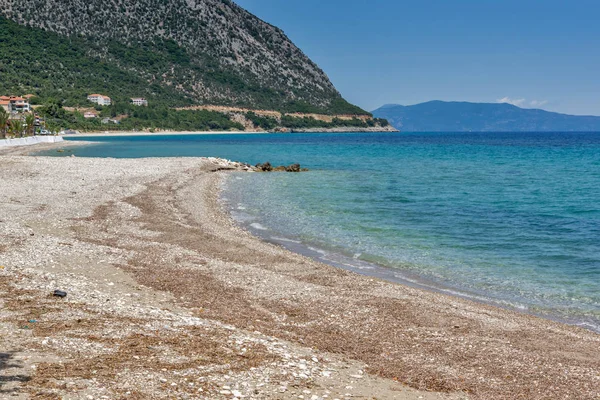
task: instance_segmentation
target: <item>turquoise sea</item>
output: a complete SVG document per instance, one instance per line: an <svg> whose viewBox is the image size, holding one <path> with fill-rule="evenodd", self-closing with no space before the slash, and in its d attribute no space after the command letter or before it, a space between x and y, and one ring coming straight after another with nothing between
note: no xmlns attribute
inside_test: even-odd
<svg viewBox="0 0 600 400"><path fill-rule="evenodd" d="M212 156L252 163L269 161L277 165L298 162L311 170L305 173L232 174L225 186L223 197L237 220L257 235L329 263L357 271L553 318L600 331L600 133L397 133L355 134L185 135L99 138L97 144L50 155L99 157Z"/></svg>

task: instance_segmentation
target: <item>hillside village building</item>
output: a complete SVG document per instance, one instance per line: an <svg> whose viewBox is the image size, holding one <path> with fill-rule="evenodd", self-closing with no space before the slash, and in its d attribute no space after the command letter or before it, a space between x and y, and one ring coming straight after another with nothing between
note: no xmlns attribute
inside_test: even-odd
<svg viewBox="0 0 600 400"><path fill-rule="evenodd" d="M110 97L99 94L91 94L87 96L88 101L95 103L102 106L106 106L111 105L112 102Z"/></svg>
<svg viewBox="0 0 600 400"><path fill-rule="evenodd" d="M131 98L131 101L133 105L140 106L148 106L148 101L144 98Z"/></svg>
<svg viewBox="0 0 600 400"><path fill-rule="evenodd" d="M12 109L9 100L0 99L0 105L6 112L11 113Z"/></svg>
<svg viewBox="0 0 600 400"><path fill-rule="evenodd" d="M11 113L28 112L32 110L29 103L25 98L16 96L0 96L0 104L7 112Z"/></svg>
<svg viewBox="0 0 600 400"><path fill-rule="evenodd" d="M84 114L84 118L88 119L92 118L96 118L99 116L96 113L92 112L85 112Z"/></svg>
<svg viewBox="0 0 600 400"><path fill-rule="evenodd" d="M11 107L13 112L29 112L30 110L30 106L27 100L21 97L14 97L10 99Z"/></svg>

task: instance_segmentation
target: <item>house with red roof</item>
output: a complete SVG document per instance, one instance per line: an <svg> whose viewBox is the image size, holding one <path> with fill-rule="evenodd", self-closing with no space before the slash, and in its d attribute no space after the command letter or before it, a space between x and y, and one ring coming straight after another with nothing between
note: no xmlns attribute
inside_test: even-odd
<svg viewBox="0 0 600 400"><path fill-rule="evenodd" d="M17 96L0 96L0 104L7 112L12 113L27 112L31 111L30 105L27 99Z"/></svg>
<svg viewBox="0 0 600 400"><path fill-rule="evenodd" d="M11 96L9 100L11 104L12 112L28 112L31 110L29 102L24 98L23 97Z"/></svg>
<svg viewBox="0 0 600 400"><path fill-rule="evenodd" d="M6 112L11 113L12 111L12 109L11 104L9 100L5 100L2 98L0 98L0 105ZM4 95L3 97L5 97Z"/></svg>

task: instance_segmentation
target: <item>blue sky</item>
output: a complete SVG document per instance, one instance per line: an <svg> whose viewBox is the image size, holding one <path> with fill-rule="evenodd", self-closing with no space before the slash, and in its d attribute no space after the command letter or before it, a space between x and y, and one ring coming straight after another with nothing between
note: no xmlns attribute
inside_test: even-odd
<svg viewBox="0 0 600 400"><path fill-rule="evenodd" d="M268 22L279 27L310 57L322 67L346 99L368 110L387 103L413 104L430 100L449 100L483 102L507 101L520 106L583 115L600 115L600 2L588 0L519 0L234 0L241 6Z"/></svg>

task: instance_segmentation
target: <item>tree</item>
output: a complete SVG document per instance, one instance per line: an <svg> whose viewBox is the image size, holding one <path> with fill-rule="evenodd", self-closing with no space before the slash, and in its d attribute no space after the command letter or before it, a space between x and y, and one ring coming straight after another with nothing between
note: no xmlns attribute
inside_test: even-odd
<svg viewBox="0 0 600 400"><path fill-rule="evenodd" d="M48 131L54 135L56 135L59 131L60 129L58 125L53 122L49 121L47 122L46 123L46 128Z"/></svg>
<svg viewBox="0 0 600 400"><path fill-rule="evenodd" d="M10 126L9 130L12 136L23 136L24 127L23 125L23 121L19 119L15 120L11 120L10 122Z"/></svg>
<svg viewBox="0 0 600 400"><path fill-rule="evenodd" d="M29 113L25 116L25 121L26 135L31 136L33 136L35 129L35 116L33 112Z"/></svg>
<svg viewBox="0 0 600 400"><path fill-rule="evenodd" d="M2 139L6 137L7 124L9 119L9 115L4 108L0 106L0 134L2 135Z"/></svg>

